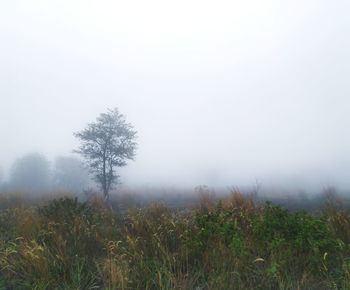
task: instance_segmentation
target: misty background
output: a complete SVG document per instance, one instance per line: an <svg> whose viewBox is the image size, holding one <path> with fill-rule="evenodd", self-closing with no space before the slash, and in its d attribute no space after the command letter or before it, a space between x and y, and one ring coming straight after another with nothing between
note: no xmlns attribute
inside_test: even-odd
<svg viewBox="0 0 350 290"><path fill-rule="evenodd" d="M292 186L306 189L334 185L345 190L350 188L350 81L350 36L349 1L304 0L300 1L193 1L106 1L14 1L0 2L0 168L0 178L8 181L17 160L36 152L44 155L53 171L58 158L76 156L71 152L79 146L72 133L82 129L108 108L118 107L138 132L138 148L136 160L120 170L121 182L131 186L195 186L199 184L214 186L247 185L259 180L266 186Z"/></svg>

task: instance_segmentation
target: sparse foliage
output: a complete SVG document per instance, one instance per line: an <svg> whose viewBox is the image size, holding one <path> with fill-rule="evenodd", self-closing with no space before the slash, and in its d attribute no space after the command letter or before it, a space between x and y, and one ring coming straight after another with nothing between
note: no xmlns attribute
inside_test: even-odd
<svg viewBox="0 0 350 290"><path fill-rule="evenodd" d="M128 160L133 160L135 155L136 145L136 132L131 124L127 123L124 116L116 108L105 113L100 114L96 121L87 125L87 127L83 130L74 134L80 141L80 147L76 152L82 155L85 159L93 175L95 180L102 188L105 199L109 199L109 191L117 182L119 177L116 172L116 167L121 167L126 165Z"/></svg>

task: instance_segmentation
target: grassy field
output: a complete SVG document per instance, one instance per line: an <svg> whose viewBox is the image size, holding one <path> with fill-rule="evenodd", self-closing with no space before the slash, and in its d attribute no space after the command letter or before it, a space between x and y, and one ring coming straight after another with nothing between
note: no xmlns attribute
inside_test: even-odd
<svg viewBox="0 0 350 290"><path fill-rule="evenodd" d="M350 289L350 216L341 203L333 196L324 199L318 209L309 212L296 210L290 211L273 203L255 201L234 190L229 196L214 200L210 195L202 194L197 204L190 207L170 207L156 202L143 207L132 206L121 211L113 202L108 206L95 197L83 203L73 198L58 196L51 200L29 201L10 195L1 195L0 200L0 289L186 289L190 290L225 289Z"/></svg>

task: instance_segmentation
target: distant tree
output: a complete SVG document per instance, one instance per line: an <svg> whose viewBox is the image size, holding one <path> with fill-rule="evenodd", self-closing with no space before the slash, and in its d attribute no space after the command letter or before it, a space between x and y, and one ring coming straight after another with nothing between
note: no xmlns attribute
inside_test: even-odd
<svg viewBox="0 0 350 290"><path fill-rule="evenodd" d="M0 191L3 191L5 187L4 180L4 174L1 166L0 168Z"/></svg>
<svg viewBox="0 0 350 290"><path fill-rule="evenodd" d="M3 181L4 175L2 167L0 167L0 185Z"/></svg>
<svg viewBox="0 0 350 290"><path fill-rule="evenodd" d="M73 157L65 157L61 156L56 159L54 163L53 176L54 185L57 189L70 192L74 192L76 193L80 192L87 186L89 179L88 173L83 163L80 159Z"/></svg>
<svg viewBox="0 0 350 290"><path fill-rule="evenodd" d="M10 175L9 185L12 190L19 190L29 192L41 192L49 189L50 183L51 172L50 171L50 164L48 160L42 155L38 153L32 153L26 155L21 158L17 159L14 163L11 170Z"/></svg>
<svg viewBox="0 0 350 290"><path fill-rule="evenodd" d="M80 141L80 145L79 150L75 151L83 156L86 161L95 180L102 188L105 200L108 200L110 189L117 183L119 176L116 172L116 167L121 167L126 165L128 160L134 160L137 143L135 142L136 136L136 132L131 124L126 122L124 115L120 114L117 108L115 108L99 115L95 122L91 123L83 130L74 134Z"/></svg>

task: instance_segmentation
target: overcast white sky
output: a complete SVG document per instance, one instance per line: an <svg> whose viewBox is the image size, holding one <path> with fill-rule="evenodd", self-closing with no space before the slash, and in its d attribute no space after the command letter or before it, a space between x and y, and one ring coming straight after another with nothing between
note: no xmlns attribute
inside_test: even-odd
<svg viewBox="0 0 350 290"><path fill-rule="evenodd" d="M313 0L275 1L254 0L206 1L183 0L99 1L64 1L5 0L0 2L0 165L6 170L18 156L38 150L50 157L69 154L78 144L71 133L81 129L108 108L118 107L139 132L139 148L136 160L122 171L122 181L127 184L236 185L253 183L256 178L268 183L293 181L302 185L309 184L350 186L350 1Z"/></svg>

